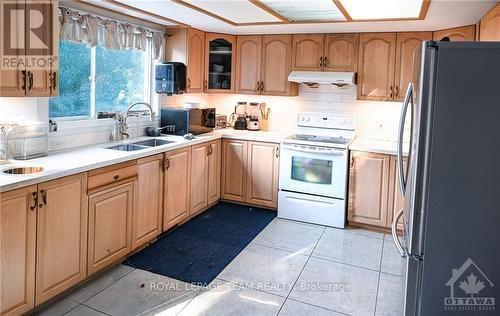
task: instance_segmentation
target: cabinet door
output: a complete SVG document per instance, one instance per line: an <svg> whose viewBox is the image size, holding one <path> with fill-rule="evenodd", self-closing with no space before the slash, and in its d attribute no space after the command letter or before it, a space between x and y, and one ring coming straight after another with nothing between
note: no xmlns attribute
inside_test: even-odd
<svg viewBox="0 0 500 316"><path fill-rule="evenodd" d="M190 215L195 214L205 208L208 204L207 197L208 199L208 173L209 175L208 164L210 147L210 143L203 143L198 145L192 146L191 169L191 196L190 203L191 201Z"/></svg>
<svg viewBox="0 0 500 316"><path fill-rule="evenodd" d="M392 100L394 87L394 72L396 45L396 33L366 33L360 35L359 54L359 61L358 72L359 76L358 87L358 99L365 100Z"/></svg>
<svg viewBox="0 0 500 316"><path fill-rule="evenodd" d="M288 76L291 70L290 67L291 52L292 36L288 35L268 35L263 36L262 51L261 89L261 94L266 95L281 95L286 96L293 95L297 95L297 84L288 82Z"/></svg>
<svg viewBox="0 0 500 316"><path fill-rule="evenodd" d="M487 13L480 22L480 28L479 41L500 41L500 4L497 4L494 8Z"/></svg>
<svg viewBox="0 0 500 316"><path fill-rule="evenodd" d="M187 53L187 92L194 93L203 93L204 66L204 60L205 56L204 52L205 46L205 32L190 28L187 34L188 38Z"/></svg>
<svg viewBox="0 0 500 316"><path fill-rule="evenodd" d="M217 140L210 143L211 150L210 150L208 170L208 205L212 204L216 202L220 199L220 192L221 170L221 140Z"/></svg>
<svg viewBox="0 0 500 316"><path fill-rule="evenodd" d="M247 172L246 168L247 162L247 142L239 140L222 140L222 198L228 200L242 202L246 202L246 188Z"/></svg>
<svg viewBox="0 0 500 316"><path fill-rule="evenodd" d="M261 77L261 60L262 36L237 36L237 51L236 76L236 92L246 94L256 94L260 93L258 85Z"/></svg>
<svg viewBox="0 0 500 316"><path fill-rule="evenodd" d="M357 72L358 54L358 34L329 34L325 36L324 62L325 68L324 66L325 71L353 72Z"/></svg>
<svg viewBox="0 0 500 316"><path fill-rule="evenodd" d="M278 181L279 149L279 144L259 142L248 142L248 160L247 201L248 203L276 209L277 205Z"/></svg>
<svg viewBox="0 0 500 316"><path fill-rule="evenodd" d="M35 279L35 249L36 227L36 206L35 196L37 192L36 185L0 194L0 202L0 315L19 315L23 314L34 307Z"/></svg>
<svg viewBox="0 0 500 316"><path fill-rule="evenodd" d="M387 222L388 204L389 168L390 160L390 156L379 154L360 152L351 152L351 159L349 189L348 214L348 218L350 222L366 224L382 227L386 227Z"/></svg>
<svg viewBox="0 0 500 316"><path fill-rule="evenodd" d="M148 242L160 234L162 230L161 225L162 218L163 200L163 155L156 155L154 156L145 158L138 160L138 171L137 190L136 194L137 202L132 212L132 250L136 249Z"/></svg>
<svg viewBox="0 0 500 316"><path fill-rule="evenodd" d="M308 71L321 70L323 69L322 60L323 55L324 39L324 34L301 34L299 35L293 35L293 45L292 70Z"/></svg>
<svg viewBox="0 0 500 316"><path fill-rule="evenodd" d="M390 167L390 180L389 195L388 214L387 223L386 227L391 228L393 220L399 211L404 208L404 198L400 191L399 186L399 176L397 166L398 160L396 156L391 156ZM403 156L403 167L406 171L407 162L407 158ZM403 230L403 223L400 221L397 226L398 230Z"/></svg>
<svg viewBox="0 0 500 316"><path fill-rule="evenodd" d="M206 33L205 50L206 48L205 59L205 73L204 92L211 93L234 93L235 89L235 85L236 51L236 36L232 35L222 34Z"/></svg>
<svg viewBox="0 0 500 316"><path fill-rule="evenodd" d="M37 215L37 250L36 273L36 305L44 302L83 280L87 274L86 268L88 213L87 194L87 174L81 174L44 183L38 185L39 207Z"/></svg>
<svg viewBox="0 0 500 316"><path fill-rule="evenodd" d="M475 25L471 25L469 26L460 27L436 31L434 32L433 37L434 40L442 40L442 38L447 37L452 41L475 41Z"/></svg>
<svg viewBox="0 0 500 316"><path fill-rule="evenodd" d="M163 229L164 231L176 224L184 220L189 216L190 200L190 181L191 159L191 148L189 147L165 153L165 159L166 167L164 185L164 212Z"/></svg>
<svg viewBox="0 0 500 316"><path fill-rule="evenodd" d="M131 250L131 218L134 200L134 191L135 181L129 181L95 192L89 196L89 232L88 271L89 275L125 257Z"/></svg>
<svg viewBox="0 0 500 316"><path fill-rule="evenodd" d="M396 55L394 99L401 102L405 96L407 87L412 78L413 72L414 51L423 43L421 41L432 40L432 32L416 32L412 33L398 33L397 36Z"/></svg>

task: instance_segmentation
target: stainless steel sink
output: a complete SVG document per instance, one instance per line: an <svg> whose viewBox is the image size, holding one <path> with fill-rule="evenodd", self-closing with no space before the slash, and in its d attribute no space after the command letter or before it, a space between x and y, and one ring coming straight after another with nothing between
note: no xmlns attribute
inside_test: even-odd
<svg viewBox="0 0 500 316"><path fill-rule="evenodd" d="M159 139L151 139L147 140L134 143L132 144L134 145L145 146L149 147L153 147L160 146L172 143L176 142L175 141L171 141Z"/></svg>
<svg viewBox="0 0 500 316"><path fill-rule="evenodd" d="M120 151L133 151L142 150L148 148L145 146L140 146L133 144L125 144L106 148L108 149Z"/></svg>
<svg viewBox="0 0 500 316"><path fill-rule="evenodd" d="M10 168L3 171L3 173L8 174L20 174L18 175L25 174L30 174L42 172L44 171L44 168L42 167L17 167L15 168Z"/></svg>

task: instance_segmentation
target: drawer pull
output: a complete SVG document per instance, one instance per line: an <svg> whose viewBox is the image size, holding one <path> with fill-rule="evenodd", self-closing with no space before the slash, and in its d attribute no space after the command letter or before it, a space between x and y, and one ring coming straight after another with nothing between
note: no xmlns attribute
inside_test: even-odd
<svg viewBox="0 0 500 316"><path fill-rule="evenodd" d="M119 175L115 175L113 178L115 181L119 179L120 176Z"/></svg>

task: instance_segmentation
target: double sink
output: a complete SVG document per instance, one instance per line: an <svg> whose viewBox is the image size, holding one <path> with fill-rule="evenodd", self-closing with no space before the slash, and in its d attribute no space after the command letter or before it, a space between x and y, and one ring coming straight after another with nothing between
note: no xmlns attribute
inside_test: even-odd
<svg viewBox="0 0 500 316"><path fill-rule="evenodd" d="M133 151L142 150L147 148L160 146L170 144L175 142L176 141L171 141L159 139L154 138L156 139L151 139L143 141L135 142L136 143L118 145L111 147L106 148L108 149L122 151Z"/></svg>

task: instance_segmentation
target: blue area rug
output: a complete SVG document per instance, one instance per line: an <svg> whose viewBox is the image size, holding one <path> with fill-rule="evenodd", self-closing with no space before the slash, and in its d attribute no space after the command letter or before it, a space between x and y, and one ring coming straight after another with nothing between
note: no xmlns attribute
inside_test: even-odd
<svg viewBox="0 0 500 316"><path fill-rule="evenodd" d="M159 274L185 282L207 284L211 282L277 215L275 211L252 207L238 205L224 202L219 202L218 204L181 226L159 238L156 242L130 257L122 263L126 265Z"/></svg>

